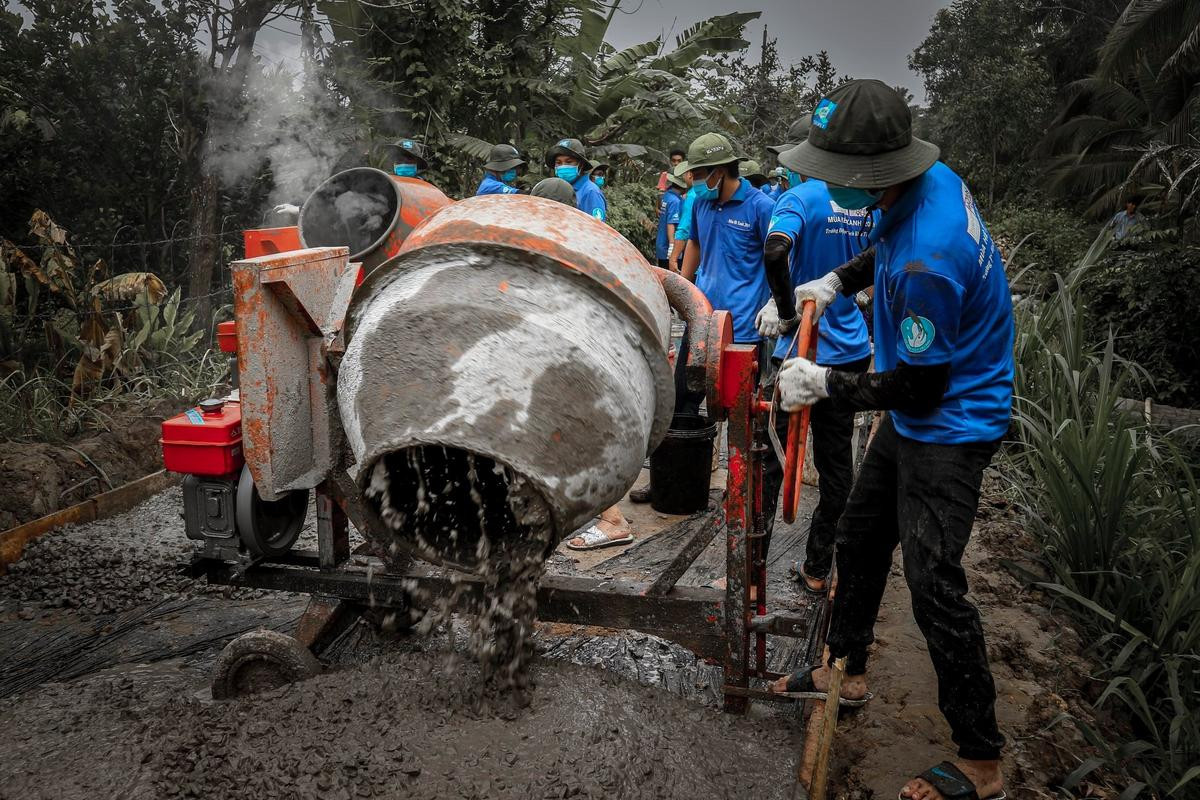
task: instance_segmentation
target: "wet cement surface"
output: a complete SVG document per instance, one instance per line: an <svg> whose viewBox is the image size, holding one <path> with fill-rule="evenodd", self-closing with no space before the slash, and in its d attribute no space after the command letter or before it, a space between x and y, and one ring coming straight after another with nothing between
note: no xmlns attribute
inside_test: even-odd
<svg viewBox="0 0 1200 800"><path fill-rule="evenodd" d="M219 589L178 575L177 565L191 548L182 535L178 490L172 490L115 519L58 532L39 542L24 567L0 579L0 767L0 797L614 797L791 796L800 728L793 708L754 706L748 718L732 717L719 712L720 671L679 646L639 633L538 624L529 708L519 709L498 696L479 703L479 669L466 655L470 628L458 619L424 637L386 637L363 622L324 654L327 674L256 697L213 704L207 690L211 665L224 642L250 628L267 627L290 632L305 604L303 596ZM634 545L576 561L561 551L550 558L549 571L637 578L655 565L672 541L654 538L677 520L623 504L639 535ZM682 581L702 585L718 574L719 540ZM772 666L783 669L802 655L782 639L772 647ZM786 591L788 558L782 555L770 583ZM776 533L781 542L795 535L790 529Z"/></svg>

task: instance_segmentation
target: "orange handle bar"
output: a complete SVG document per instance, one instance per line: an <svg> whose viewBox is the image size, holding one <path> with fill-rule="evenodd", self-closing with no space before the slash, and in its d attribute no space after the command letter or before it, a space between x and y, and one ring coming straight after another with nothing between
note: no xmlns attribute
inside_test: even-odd
<svg viewBox="0 0 1200 800"><path fill-rule="evenodd" d="M805 407L800 410L791 412L786 445L783 484L783 520L789 524L795 521L798 511L810 417L810 407ZM815 302L807 299L803 304L797 340L796 354L801 354L808 358L814 358L816 349Z"/></svg>

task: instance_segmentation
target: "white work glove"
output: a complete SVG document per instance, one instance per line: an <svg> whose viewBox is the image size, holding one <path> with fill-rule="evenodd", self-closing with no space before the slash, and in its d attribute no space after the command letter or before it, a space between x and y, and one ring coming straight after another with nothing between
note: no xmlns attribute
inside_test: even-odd
<svg viewBox="0 0 1200 800"><path fill-rule="evenodd" d="M755 327L761 336L768 338L779 336L797 325L800 320L796 317L786 320L780 320L775 300L771 298L758 313L755 320Z"/></svg>
<svg viewBox="0 0 1200 800"><path fill-rule="evenodd" d="M829 397L827 382L829 368L819 366L807 359L799 357L785 361L778 373L777 382L780 395L780 407L785 411L791 412L814 404L818 401Z"/></svg>
<svg viewBox="0 0 1200 800"><path fill-rule="evenodd" d="M798 312L802 313L803 304L804 300L813 300L816 304L815 308L814 319L819 318L823 312L838 296L842 288L841 280L833 271L818 279L799 285L795 291L795 301Z"/></svg>
<svg viewBox="0 0 1200 800"><path fill-rule="evenodd" d="M284 203L285 204L280 204L274 207L273 213L279 215L285 214L290 215L299 215L300 209L297 205Z"/></svg>
<svg viewBox="0 0 1200 800"><path fill-rule="evenodd" d="M871 309L873 302L872 295L866 290L862 290L855 295L855 301L859 308L864 311Z"/></svg>

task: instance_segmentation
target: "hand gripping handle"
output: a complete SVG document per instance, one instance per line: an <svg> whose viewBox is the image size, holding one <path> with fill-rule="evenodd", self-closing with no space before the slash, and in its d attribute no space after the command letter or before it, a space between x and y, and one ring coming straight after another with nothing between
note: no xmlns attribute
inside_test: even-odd
<svg viewBox="0 0 1200 800"><path fill-rule="evenodd" d="M789 524L795 521L798 511L809 425L811 407L805 407L799 410L791 412L786 445L783 484L783 520ZM804 300L802 307L802 314L795 342L795 350L788 353L789 357L798 354L810 359L815 357L816 345L815 300Z"/></svg>

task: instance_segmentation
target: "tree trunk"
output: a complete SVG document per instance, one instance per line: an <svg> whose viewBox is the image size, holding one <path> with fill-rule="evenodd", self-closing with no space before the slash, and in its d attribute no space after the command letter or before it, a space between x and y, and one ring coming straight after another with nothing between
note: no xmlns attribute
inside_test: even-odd
<svg viewBox="0 0 1200 800"><path fill-rule="evenodd" d="M212 291L213 278L221 252L221 243L218 238L218 218L219 184L216 176L202 172L191 194L190 233L191 237L188 262L188 296L193 299L197 325L206 328L211 320L212 299L209 295Z"/></svg>

